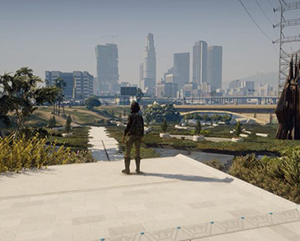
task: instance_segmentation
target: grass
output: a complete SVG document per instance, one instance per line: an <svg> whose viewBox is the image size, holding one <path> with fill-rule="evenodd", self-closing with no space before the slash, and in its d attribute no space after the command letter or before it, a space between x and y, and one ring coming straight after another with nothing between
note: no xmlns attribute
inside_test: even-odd
<svg viewBox="0 0 300 241"><path fill-rule="evenodd" d="M72 107L65 107L65 111L66 115L71 115L71 117L74 123L85 125L93 125L97 123L99 123L100 120L104 119L108 119L108 115L103 114L100 112L95 112L88 110L83 106L76 106ZM32 126L45 126L48 124L49 120L53 115L51 113L53 110L52 106L48 106L50 107L39 107L33 114L30 118L29 121L29 125ZM57 123L57 125L65 125L66 119L60 116L55 116Z"/></svg>
<svg viewBox="0 0 300 241"><path fill-rule="evenodd" d="M56 141L57 145L63 145L67 147L70 147L71 150L84 150L91 146L88 143L88 137L89 127L81 127L79 128L74 128L70 131L73 133L73 136L67 137L57 136L49 136L49 143ZM57 132L61 134L63 132Z"/></svg>
<svg viewBox="0 0 300 241"><path fill-rule="evenodd" d="M110 126L108 128L107 126L107 131L109 135L109 136L114 138L118 141L119 145L123 152L125 151L125 145L126 144L122 143L122 138L124 127ZM149 158L154 158L159 157L159 153L158 153L154 150L151 148L147 148L146 144L145 146L145 142L144 139L140 150L141 156L142 159ZM135 148L134 146L131 152L131 158L134 159Z"/></svg>
<svg viewBox="0 0 300 241"><path fill-rule="evenodd" d="M168 145L178 149L191 148L196 151L201 151L225 153L238 154L245 153L273 153L277 156L280 151L287 147L295 147L299 145L300 141L280 140L275 139L275 136L277 125L253 126L243 126L241 127L253 132L269 133L269 137L265 138L252 135L247 138L244 138L244 142L240 143L228 142L214 142L206 141L196 142L188 140L183 140L172 138L160 138L159 134L161 131L160 125L151 125L152 131L144 136L143 141L144 145L150 147L156 147L162 145ZM234 136L228 132L235 127L231 125L229 126L219 126L209 130L211 131L203 136L217 137L230 138ZM120 127L108 127L109 134L113 132L113 135L120 143L122 134L124 128ZM182 130L178 130L173 127L169 127L167 131L169 134L191 135L191 131Z"/></svg>

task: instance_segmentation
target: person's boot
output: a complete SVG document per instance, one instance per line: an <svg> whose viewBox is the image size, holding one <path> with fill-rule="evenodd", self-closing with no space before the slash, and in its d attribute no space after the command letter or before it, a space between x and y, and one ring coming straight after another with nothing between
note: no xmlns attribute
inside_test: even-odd
<svg viewBox="0 0 300 241"><path fill-rule="evenodd" d="M121 173L130 174L130 158L125 158L124 161L125 165L125 169L121 171L123 172Z"/></svg>
<svg viewBox="0 0 300 241"><path fill-rule="evenodd" d="M140 171L140 163L141 159L140 158L136 158L135 160L136 164L136 173L141 174L139 173L143 173Z"/></svg>

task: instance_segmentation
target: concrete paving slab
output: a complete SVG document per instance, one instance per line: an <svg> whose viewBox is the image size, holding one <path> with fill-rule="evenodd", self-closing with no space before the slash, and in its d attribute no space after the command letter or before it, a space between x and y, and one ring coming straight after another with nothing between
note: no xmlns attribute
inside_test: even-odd
<svg viewBox="0 0 300 241"><path fill-rule="evenodd" d="M179 155L175 157L158 158L142 160L142 170L146 172L141 175L134 174L128 175L122 174L123 162L103 162L57 166L51 166L46 170L24 172L20 174L0 175L0 237L5 237L5 240L45 240L49 241L66 240L95 241L103 237L107 240L175 240L197 239L214 241L221 240L266 240L267 235L273 240L296 240L300 234L299 227L300 219L296 204L253 186L185 156ZM130 169L135 170L134 163Z"/></svg>

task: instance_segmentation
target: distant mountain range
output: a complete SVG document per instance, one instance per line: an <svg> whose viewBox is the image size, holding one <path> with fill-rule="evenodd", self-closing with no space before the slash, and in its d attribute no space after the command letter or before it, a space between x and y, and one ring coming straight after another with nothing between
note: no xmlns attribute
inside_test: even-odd
<svg viewBox="0 0 300 241"><path fill-rule="evenodd" d="M277 88L278 82L278 72L269 72L265 73L260 73L243 78L240 78L240 80L245 81L254 81L256 85L258 83L267 84L271 85L273 88ZM227 89L231 81L225 81L227 82L223 82L223 89Z"/></svg>

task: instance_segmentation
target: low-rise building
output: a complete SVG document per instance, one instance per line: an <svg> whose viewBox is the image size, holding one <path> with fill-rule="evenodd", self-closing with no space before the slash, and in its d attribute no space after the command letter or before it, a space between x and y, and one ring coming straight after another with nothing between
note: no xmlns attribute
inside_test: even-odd
<svg viewBox="0 0 300 241"><path fill-rule="evenodd" d="M46 71L45 73L45 77L46 85L49 86L53 86L55 85L55 81L60 78L64 81L66 85L63 89L63 94L66 100L80 100L85 99L93 95L94 89L94 77L86 71L81 72L81 71L66 72L54 71Z"/></svg>

